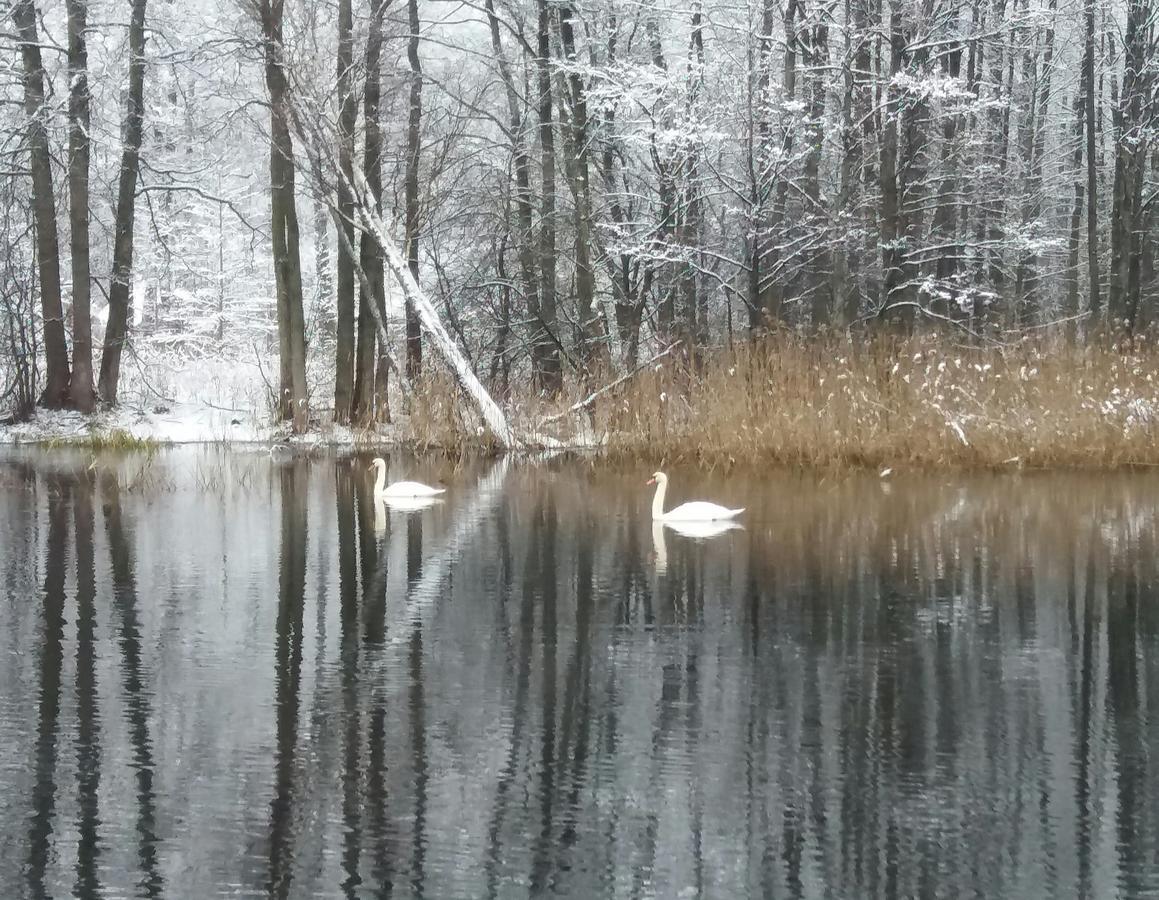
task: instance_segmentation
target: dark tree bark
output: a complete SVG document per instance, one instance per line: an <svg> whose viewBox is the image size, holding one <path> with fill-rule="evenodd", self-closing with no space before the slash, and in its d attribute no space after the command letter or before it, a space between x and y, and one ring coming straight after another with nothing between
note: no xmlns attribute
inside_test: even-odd
<svg viewBox="0 0 1159 900"><path fill-rule="evenodd" d="M70 370L63 315L58 237L50 151L46 121L48 113L45 104L45 77L37 26L37 14L33 0L17 0L12 7L11 14L18 33L23 65L23 95L25 112L27 116L38 269L40 285L46 367L45 387L39 403L48 408L60 408L69 402Z"/></svg>
<svg viewBox="0 0 1159 900"><path fill-rule="evenodd" d="M354 391L354 416L359 423L365 425L377 418L384 421L389 419L389 410L385 402L388 373L375 365L376 331L375 308L385 324L385 289L383 252L372 234L362 231L359 260L367 281L360 291L356 372ZM381 70L381 53L383 41L383 18L387 0L371 0L371 15L366 48L366 79L364 93L365 148L363 166L375 209L381 210L383 140L380 120ZM380 347L379 358L386 353L386 347Z"/></svg>
<svg viewBox="0 0 1159 900"><path fill-rule="evenodd" d="M816 247L808 251L807 288L810 298L812 324L815 329L829 325L833 306L830 276L832 265L828 249L827 221L829 217L821 198L820 175L825 124L824 120L829 60L829 37L826 10L820 10L816 21L808 31L808 41L804 55L810 86L807 132L808 149L805 157L804 190L808 205L806 218L816 236Z"/></svg>
<svg viewBox="0 0 1159 900"><path fill-rule="evenodd" d="M764 326L767 309L765 290L763 285L767 222L765 207L768 189L767 168L770 160L771 130L768 98L773 49L773 30L776 7L775 0L762 0L761 17L756 64L757 73L755 95L750 97L754 124L749 137L747 183L750 211L750 234L746 250L747 288L750 333L756 333Z"/></svg>
<svg viewBox="0 0 1159 900"><path fill-rule="evenodd" d="M769 276L768 292L763 292L766 299L765 313L771 320L780 321L784 318L785 286L785 274L776 270L783 265L784 249L781 245L784 235L790 174L785 169L785 161L789 159L793 146L793 126L788 122L781 148L781 158L768 233L773 243L767 252ZM783 67L783 94L786 101L796 100L798 29L796 17L800 9L800 0L788 0L784 14L785 45Z"/></svg>
<svg viewBox="0 0 1159 900"><path fill-rule="evenodd" d="M420 25L417 0L408 0L409 35L407 49L410 77L407 136L407 152L405 178L405 236L408 267L415 280L419 284L419 179L421 144L422 94L423 76L419 54L419 35ZM416 379L422 371L421 323L413 302L408 299L405 306L406 326L406 362L408 378Z"/></svg>
<svg viewBox="0 0 1159 900"><path fill-rule="evenodd" d="M1129 0L1123 48L1124 62L1122 89L1119 103L1114 110L1116 160L1111 225L1111 264L1108 300L1108 313L1116 323L1132 331L1138 311L1140 291L1139 265L1142 254L1143 224L1142 191L1148 153L1148 129L1152 78L1147 68L1148 19L1152 14L1147 3L1142 0Z"/></svg>
<svg viewBox="0 0 1159 900"><path fill-rule="evenodd" d="M1085 30L1084 53L1082 65L1086 124L1087 182L1087 238L1089 293L1088 307L1093 317L1100 313L1100 276L1098 260L1097 207L1097 184L1098 174L1096 154L1096 136L1094 62L1095 0L1087 0L1085 10Z"/></svg>
<svg viewBox="0 0 1159 900"><path fill-rule="evenodd" d="M284 0L258 0L257 8L263 32L266 83L270 96L271 118L271 149L270 162L272 238L276 286L280 368L279 394L277 407L279 421L291 421L295 432L304 432L308 424L308 405L305 369L305 340L298 223L296 209L293 147L290 129L289 89L284 70L282 37Z"/></svg>
<svg viewBox="0 0 1159 900"><path fill-rule="evenodd" d="M883 281L881 302L883 311L899 299L897 293L903 280L901 242L905 233L901 193L898 180L899 150L899 120L903 101L898 95L896 88L888 87L886 91L886 101L883 113L886 118L879 155L879 177L881 196L881 230ZM890 61L889 66L890 82L901 71L904 42L900 12L895 7L891 12L889 30Z"/></svg>
<svg viewBox="0 0 1159 900"><path fill-rule="evenodd" d="M1085 86L1081 85L1076 90L1074 105L1076 123L1075 146L1073 159L1074 175L1074 196L1070 220L1066 282L1067 286L1067 297L1065 311L1069 317L1077 317L1081 311L1079 260L1080 262L1081 227L1085 195L1086 174L1083 168L1085 112L1086 107L1084 94ZM1071 321L1068 326L1068 333L1072 339L1077 333L1077 325L1075 321Z"/></svg>
<svg viewBox="0 0 1159 900"><path fill-rule="evenodd" d="M1049 11L1051 18L1047 24L1042 58L1041 81L1030 99L1031 106L1027 117L1024 153L1027 171L1026 182L1026 201L1023 211L1023 226L1032 228L1042 214L1044 201L1043 192L1043 172L1046 134L1049 121L1055 32L1054 19L1057 8L1057 0L1050 0ZM1016 281L1016 289L1022 322L1028 322L1037 316L1040 299L1038 293L1038 253L1031 248L1021 255Z"/></svg>
<svg viewBox="0 0 1159 900"><path fill-rule="evenodd" d="M533 243L534 219L530 180L531 161L523 129L523 115L511 67L503 52L499 23L492 0L485 0L492 45L497 60L507 99L510 135L515 173L514 202L517 226L515 230L521 287L531 319L537 322L540 316L539 289L536 267L536 251Z"/></svg>
<svg viewBox="0 0 1159 900"><path fill-rule="evenodd" d="M72 404L83 413L91 412L95 402L90 304L91 284L89 233L90 103L86 46L87 0L67 0L69 95L69 159L68 170L72 290L73 366L70 395Z"/></svg>
<svg viewBox="0 0 1159 900"><path fill-rule="evenodd" d="M145 65L145 24L146 0L133 0L130 14L129 41L130 60L123 130L123 145L115 215L113 260L109 299L109 313L103 346L98 391L106 404L116 404L122 351L127 335L131 299L136 188L139 169L139 156L142 139L144 109L143 104Z"/></svg>
<svg viewBox="0 0 1159 900"><path fill-rule="evenodd" d="M537 54L535 62L537 77L537 103L540 151L541 189L541 218L539 236L540 307L538 321L533 324L532 356L535 380L539 389L551 395L558 394L562 388L562 373L558 334L556 280L556 194L552 87L550 10L547 0L537 0Z"/></svg>
<svg viewBox="0 0 1159 900"><path fill-rule="evenodd" d="M349 423L353 409L354 395L355 335L355 261L346 249L355 247L354 204L352 193L354 147L358 108L353 81L353 17L351 0L338 0L337 84L339 105L337 128L337 151L341 176L338 180L338 208L347 240L339 242L337 265L337 303L334 420L339 423Z"/></svg>
<svg viewBox="0 0 1159 900"><path fill-rule="evenodd" d="M678 236L687 259L680 274L679 285L681 299L682 325L680 331L684 353L694 356L696 347L701 341L699 322L701 315L699 251L702 237L702 210L699 182L698 149L694 144L686 150L682 165L681 184L682 201L680 205ZM689 118L693 118L697 100L703 80L704 52L702 5L698 0L694 0L691 15L691 32L688 58L689 76L687 103Z"/></svg>
<svg viewBox="0 0 1159 900"><path fill-rule="evenodd" d="M571 65L568 74L569 100L571 111L571 124L567 158L574 161L567 169L574 201L575 254L577 316L580 325L581 343L581 357L588 368L601 358L601 333L598 314L595 308L595 279L591 256L592 231L590 186L589 131L585 83L575 66L578 62L573 23L574 16L569 0L562 0L558 5L560 35L565 57Z"/></svg>

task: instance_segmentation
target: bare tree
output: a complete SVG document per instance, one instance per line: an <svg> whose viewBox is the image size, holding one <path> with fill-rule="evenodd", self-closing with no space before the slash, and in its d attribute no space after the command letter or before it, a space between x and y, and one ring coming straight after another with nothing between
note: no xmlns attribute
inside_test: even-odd
<svg viewBox="0 0 1159 900"><path fill-rule="evenodd" d="M70 400L70 370L61 296L59 247L49 141L46 121L49 111L46 105L45 75L37 26L37 13L33 0L17 0L10 10L18 33L23 65L24 108L28 119L28 143L32 174L33 204L36 224L38 268L46 364L45 386L39 403L48 408L60 408Z"/></svg>

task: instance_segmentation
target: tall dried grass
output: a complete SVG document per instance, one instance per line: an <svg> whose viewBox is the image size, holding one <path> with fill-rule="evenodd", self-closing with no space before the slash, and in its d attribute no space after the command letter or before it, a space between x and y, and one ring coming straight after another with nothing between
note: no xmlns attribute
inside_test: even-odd
<svg viewBox="0 0 1159 900"><path fill-rule="evenodd" d="M939 467L1116 467L1159 464L1159 346L1137 341L1126 347L1107 342L1078 346L1048 336L1000 346L967 347L952 335L802 338L784 335L714 354L694 368L679 359L663 359L599 399L587 411L584 426L597 435L607 434L604 451L614 457L708 464L761 463L816 467L881 467L897 465ZM410 428L415 443L427 446L476 446L490 442L460 402L448 377L430 376L414 397ZM525 431L582 398L587 391L578 387L552 403L527 401L512 411L513 422ZM566 441L575 436L574 416L568 425L549 432Z"/></svg>

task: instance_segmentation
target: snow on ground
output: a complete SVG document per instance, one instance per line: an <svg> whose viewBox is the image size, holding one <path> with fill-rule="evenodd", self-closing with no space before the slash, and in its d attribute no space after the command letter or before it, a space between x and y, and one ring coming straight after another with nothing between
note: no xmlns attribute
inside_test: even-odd
<svg viewBox="0 0 1159 900"><path fill-rule="evenodd" d="M254 361L221 359L176 359L157 356L146 362L139 356L124 370L118 408L102 410L88 418L75 411L38 409L30 421L0 426L0 444L58 441L79 443L97 437L113 438L119 433L138 439L173 444L215 442L244 443L283 443L348 446L358 443L390 444L398 441L406 425L387 426L373 434L330 423L328 412L322 411L309 434L292 437L288 424L274 425L262 369ZM314 384L315 396L326 396L333 391L329 385ZM270 361L265 362L264 372L270 372Z"/></svg>
<svg viewBox="0 0 1159 900"><path fill-rule="evenodd" d="M74 411L61 410L55 411L39 410L30 421L0 427L0 444L43 442L83 442L89 439L127 434L137 439L172 444L216 442L241 443L287 443L324 446L352 446L356 444L387 444L397 442L404 430L398 425L385 427L373 434L327 423L304 435L290 435L288 425L272 426L263 416L191 402L178 404L159 404L146 408L123 406L115 410L100 411L89 417Z"/></svg>

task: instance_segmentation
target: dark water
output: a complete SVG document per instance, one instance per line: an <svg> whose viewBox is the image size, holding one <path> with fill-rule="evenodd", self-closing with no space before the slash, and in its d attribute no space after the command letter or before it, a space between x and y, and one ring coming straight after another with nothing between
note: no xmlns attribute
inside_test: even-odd
<svg viewBox="0 0 1159 900"><path fill-rule="evenodd" d="M375 511L363 462L322 458L278 464L259 454L177 450L150 459L7 451L0 460L0 897L839 897L1138 897L1159 895L1159 705L1159 479L1147 475L843 478L674 473L670 501L703 497L746 507L745 528L702 541L651 529L647 474L565 462L515 463L391 459L391 475L447 480L446 501L422 512Z"/></svg>

